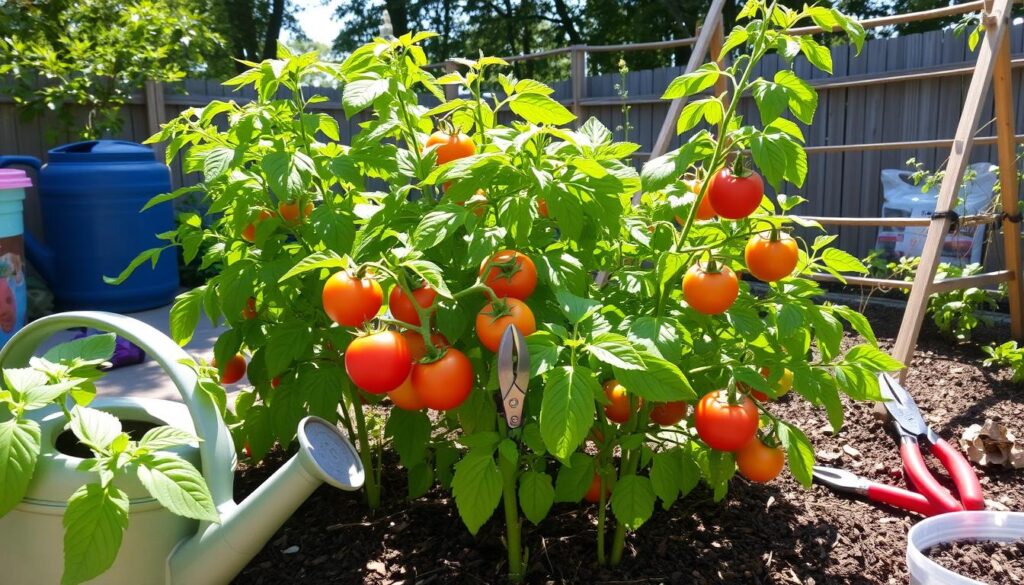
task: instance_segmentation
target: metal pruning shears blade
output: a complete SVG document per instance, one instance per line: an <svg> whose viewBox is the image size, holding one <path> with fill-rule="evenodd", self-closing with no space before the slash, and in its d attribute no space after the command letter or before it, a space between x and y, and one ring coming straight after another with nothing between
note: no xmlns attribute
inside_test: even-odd
<svg viewBox="0 0 1024 585"><path fill-rule="evenodd" d="M525 338L513 325L509 325L504 332L498 350L498 377L504 411L508 426L512 428L518 428L522 423L523 405L530 372L530 360Z"/></svg>

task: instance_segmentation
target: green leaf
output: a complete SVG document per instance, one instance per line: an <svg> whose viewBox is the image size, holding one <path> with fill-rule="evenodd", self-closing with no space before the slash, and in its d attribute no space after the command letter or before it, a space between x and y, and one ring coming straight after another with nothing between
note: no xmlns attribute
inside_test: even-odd
<svg viewBox="0 0 1024 585"><path fill-rule="evenodd" d="M294 277L310 271L325 269L343 269L348 267L348 261L333 251L329 250L321 252L316 252L307 256L298 262L281 277L278 282L283 282Z"/></svg>
<svg viewBox="0 0 1024 585"><path fill-rule="evenodd" d="M564 289L556 290L556 297L562 312L571 323L577 324L585 320L601 308L601 303L592 299L580 297L573 294Z"/></svg>
<svg viewBox="0 0 1024 585"><path fill-rule="evenodd" d="M139 459L137 470L137 477L150 494L172 513L191 519L220 523L220 519L205 481L197 469L189 462L173 454L163 452Z"/></svg>
<svg viewBox="0 0 1024 585"><path fill-rule="evenodd" d="M547 332L539 331L532 334L526 338L527 346L530 357L531 372L530 375L535 378L554 368L557 364L561 350L561 347L556 343L557 339L553 334Z"/></svg>
<svg viewBox="0 0 1024 585"><path fill-rule="evenodd" d="M611 504L617 520L621 522L630 530L636 530L646 522L653 514L656 497L650 478L636 475L627 475L620 478L615 486Z"/></svg>
<svg viewBox="0 0 1024 585"><path fill-rule="evenodd" d="M509 102L510 109L529 123L538 124L562 125L575 120L576 116L563 106L546 95L535 93L521 93L513 96Z"/></svg>
<svg viewBox="0 0 1024 585"><path fill-rule="evenodd" d="M768 125L780 117L789 103L789 99L786 89L777 83L773 83L763 80L759 80L755 85L752 93L759 111L760 117L763 125Z"/></svg>
<svg viewBox="0 0 1024 585"><path fill-rule="evenodd" d="M519 484L518 497L521 509L529 521L536 525L540 523L547 515L553 504L555 491L551 476L546 473L531 471L527 471L520 476Z"/></svg>
<svg viewBox="0 0 1024 585"><path fill-rule="evenodd" d="M862 274L867 274L868 270L862 262L854 256L844 251L837 248L826 248L822 254L821 259L827 267L837 272L854 272Z"/></svg>
<svg viewBox="0 0 1024 585"><path fill-rule="evenodd" d="M675 362L680 358L682 346L676 324L671 318L643 316L638 318L630 324L627 334L628 339L636 345L642 346L648 353L665 359L671 362Z"/></svg>
<svg viewBox="0 0 1024 585"><path fill-rule="evenodd" d="M444 274L442 269L434 263L424 260L411 260L402 263L401 266L409 269L418 275L435 291L443 298L451 299L452 295L444 279Z"/></svg>
<svg viewBox="0 0 1024 585"><path fill-rule="evenodd" d="M667 510L680 495L680 478L684 473L679 449L672 450L655 453L652 458L650 473L650 478L653 491L662 502L662 507Z"/></svg>
<svg viewBox="0 0 1024 585"><path fill-rule="evenodd" d="M777 428L777 434L782 444L786 449L789 469L796 480L806 488L810 488L812 481L812 469L815 461L813 447L808 439L800 429L786 422L779 421Z"/></svg>
<svg viewBox="0 0 1024 585"><path fill-rule="evenodd" d="M116 559L128 522L129 500L127 494L112 485L102 486L96 483L89 483L79 488L70 497L63 517L64 535L63 543L64 561L64 573L61 581L62 585L76 585L97 577L111 567Z"/></svg>
<svg viewBox="0 0 1024 585"><path fill-rule="evenodd" d="M23 419L11 419L0 423L0 518L20 503L26 492L33 475L36 463L41 447L41 431L37 422Z"/></svg>
<svg viewBox="0 0 1024 585"><path fill-rule="evenodd" d="M784 94L788 99L788 104L791 110L798 119L806 124L811 124L817 107L818 99L816 92L811 86L789 69L784 69L777 72L774 77L774 81L780 87L785 88Z"/></svg>
<svg viewBox="0 0 1024 585"><path fill-rule="evenodd" d="M164 247L150 248L139 253L117 277L112 278L107 276L103 276L104 283L110 285L119 285L129 278L139 266L148 261L155 266L162 251L168 248L169 246Z"/></svg>
<svg viewBox="0 0 1024 585"><path fill-rule="evenodd" d="M360 79L348 83L344 86L342 96L342 104L345 110L346 117L350 118L372 104L376 99L388 91L389 83L388 79Z"/></svg>
<svg viewBox="0 0 1024 585"><path fill-rule="evenodd" d="M165 425L148 430L139 442L139 446L154 451L180 445L185 445L197 442L198 438L189 432L169 425Z"/></svg>
<svg viewBox="0 0 1024 585"><path fill-rule="evenodd" d="M76 359L86 361L108 361L113 355L116 343L116 335L111 333L92 335L62 343L50 349L44 354L43 359L55 363L69 362Z"/></svg>
<svg viewBox="0 0 1024 585"><path fill-rule="evenodd" d="M455 465L455 472L452 482L452 490L460 516L471 534L475 535L481 527L492 515L502 497L502 477L491 453L475 453L471 452Z"/></svg>
<svg viewBox="0 0 1024 585"><path fill-rule="evenodd" d="M71 412L70 429L79 441L95 451L104 452L109 445L122 431L121 422L112 414L96 409L79 406L75 406Z"/></svg>
<svg viewBox="0 0 1024 585"><path fill-rule="evenodd" d="M308 156L300 152L275 151L264 156L261 163L261 167L266 175L270 188L279 199L292 200L302 195L305 188L305 182L303 175L309 175L315 172L314 164Z"/></svg>
<svg viewBox="0 0 1024 585"><path fill-rule="evenodd" d="M595 396L601 391L594 374L588 369L581 367L559 367L549 373L543 395L540 416L540 430L548 451L561 461L566 461L582 442L593 423L595 412Z"/></svg>
<svg viewBox="0 0 1024 585"><path fill-rule="evenodd" d="M536 94L549 95L555 91L553 89L541 82L530 79L524 79L517 82L514 88L514 93L522 94L531 93Z"/></svg>
<svg viewBox="0 0 1024 585"><path fill-rule="evenodd" d="M787 303L782 306L778 316L778 333L780 337L787 338L797 330L803 326L804 320L803 312L799 306Z"/></svg>
<svg viewBox="0 0 1024 585"><path fill-rule="evenodd" d="M420 250L427 250L436 246L444 241L464 224L466 219L466 209L449 203L436 207L424 216L416 227L412 234L413 245Z"/></svg>
<svg viewBox="0 0 1024 585"><path fill-rule="evenodd" d="M855 364L877 373L886 372L893 372L901 370L905 367L903 363L897 360L877 347L869 344L860 344L851 348L846 354L843 361L844 364Z"/></svg>
<svg viewBox="0 0 1024 585"><path fill-rule="evenodd" d="M691 168L695 162L710 155L713 149L709 135L704 131L694 136L680 148L648 161L644 165L641 172L641 181L643 191L651 192L660 190L676 180Z"/></svg>
<svg viewBox="0 0 1024 585"><path fill-rule="evenodd" d="M812 65L825 72L831 74L832 72L832 60L830 50L818 43L808 36L802 36L798 39L801 51Z"/></svg>
<svg viewBox="0 0 1024 585"><path fill-rule="evenodd" d="M679 76L672 80L660 99L673 99L695 95L713 86L719 77L720 71L716 63L712 62L703 65L691 73Z"/></svg>
<svg viewBox="0 0 1024 585"><path fill-rule="evenodd" d="M308 325L299 321L279 323L269 330L266 340L265 364L267 375L272 378L285 372L291 367L292 363L306 355L312 344L312 333Z"/></svg>
<svg viewBox="0 0 1024 585"><path fill-rule="evenodd" d="M612 333L604 333L594 338L594 342L587 345L587 349L595 358L604 363L617 368L629 370L638 370L644 368L644 362L640 355L627 338L621 335Z"/></svg>
<svg viewBox="0 0 1024 585"><path fill-rule="evenodd" d="M235 150L225 147L215 147L202 153L204 179L209 182L214 180L221 176L228 170L235 155Z"/></svg>
<svg viewBox="0 0 1024 585"><path fill-rule="evenodd" d="M198 325L204 297L207 286L201 286L185 292L178 296L170 311L169 316L170 333L173 340L181 346L188 344L191 340Z"/></svg>
<svg viewBox="0 0 1024 585"><path fill-rule="evenodd" d="M814 332L818 342L818 346L824 361L830 361L839 354L843 330L842 324L834 317L830 313L816 310L809 313L811 317L814 328Z"/></svg>
<svg viewBox="0 0 1024 585"><path fill-rule="evenodd" d="M628 391L653 402L666 402L684 400L696 400L697 396L689 382L677 366L663 359L647 353L640 352L644 367L639 370L630 370L615 368L615 374L617 379Z"/></svg>
<svg viewBox="0 0 1024 585"><path fill-rule="evenodd" d="M731 51L747 42L749 34L745 27L736 25L730 32L722 46L719 57L722 55L726 55Z"/></svg>
<svg viewBox="0 0 1024 585"><path fill-rule="evenodd" d="M869 322L865 316L849 307L841 305L833 305L833 311L849 323L854 330L867 340L870 345L877 347L878 343L872 328Z"/></svg>
<svg viewBox="0 0 1024 585"><path fill-rule="evenodd" d="M579 502L583 497L591 484L595 471L594 460L589 456L580 452L575 452L570 457L568 461L559 468L555 486L555 501L560 503Z"/></svg>
<svg viewBox="0 0 1024 585"><path fill-rule="evenodd" d="M409 411L398 408L391 408L385 428L385 436L392 438L392 445L399 458L401 465L409 469L426 460L427 449L431 438L431 422L425 413L421 411Z"/></svg>
<svg viewBox="0 0 1024 585"><path fill-rule="evenodd" d="M703 119L710 125L718 124L721 121L724 114L724 109L719 98L714 97L692 101L685 106L678 119L676 128L677 134L681 134L694 127Z"/></svg>

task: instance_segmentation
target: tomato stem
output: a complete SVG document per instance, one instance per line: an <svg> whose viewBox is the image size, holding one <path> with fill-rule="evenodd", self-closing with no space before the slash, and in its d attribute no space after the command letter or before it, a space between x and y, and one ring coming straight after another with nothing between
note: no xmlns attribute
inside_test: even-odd
<svg viewBox="0 0 1024 585"><path fill-rule="evenodd" d="M503 482L503 493L502 497L504 508L507 540L506 544L509 564L509 580L516 583L521 582L525 575L525 566L523 560L523 551L521 541L521 521L519 517L516 487L519 468L518 461L510 461L503 455L499 454L499 468L502 474Z"/></svg>
<svg viewBox="0 0 1024 585"><path fill-rule="evenodd" d="M360 458L366 471L364 485L368 506L374 510L380 507L381 499L381 494L376 467L373 460L366 421L360 402L357 390L349 383L345 389L346 393L353 408L355 415Z"/></svg>

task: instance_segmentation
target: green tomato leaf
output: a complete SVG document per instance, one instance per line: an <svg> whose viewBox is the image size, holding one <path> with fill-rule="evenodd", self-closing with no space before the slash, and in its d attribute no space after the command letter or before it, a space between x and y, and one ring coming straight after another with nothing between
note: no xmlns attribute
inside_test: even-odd
<svg viewBox="0 0 1024 585"><path fill-rule="evenodd" d="M789 69L784 69L777 72L773 78L777 87L784 88L783 95L788 101L790 109L798 119L806 124L811 124L817 107L818 99L816 92L811 86Z"/></svg>
<svg viewBox="0 0 1024 585"><path fill-rule="evenodd" d="M691 168L694 163L711 155L713 151L713 143L709 135L705 130L692 137L680 148L648 161L644 165L641 172L641 181L643 191L651 192L660 190L676 180Z"/></svg>
<svg viewBox="0 0 1024 585"><path fill-rule="evenodd" d="M530 376L536 378L549 371L557 365L562 347L557 343L557 339L553 334L543 331L539 331L532 334L526 338L527 346L530 358L531 371Z"/></svg>
<svg viewBox="0 0 1024 585"><path fill-rule="evenodd" d="M519 484L518 497L521 509L529 521L536 525L540 523L547 515L553 504L555 491L551 476L546 473L531 471L527 471L520 477Z"/></svg>
<svg viewBox="0 0 1024 585"><path fill-rule="evenodd" d="M512 96L508 104L511 110L529 123L536 124L563 125L576 119L575 115L559 103L546 95L538 93L522 93Z"/></svg>
<svg viewBox="0 0 1024 585"><path fill-rule="evenodd" d="M470 533L475 535L483 524L490 518L502 497L502 476L490 452L478 453L472 451L455 465L455 471L452 483L452 491L460 515Z"/></svg>
<svg viewBox="0 0 1024 585"><path fill-rule="evenodd" d="M88 407L76 406L72 409L69 427L80 442L98 452L104 452L109 445L122 431L122 426L118 418L109 413Z"/></svg>
<svg viewBox="0 0 1024 585"><path fill-rule="evenodd" d="M863 337L872 346L877 347L878 343L872 328L866 317L862 314L849 307L841 305L833 305L833 312L838 315L849 323L853 329Z"/></svg>
<svg viewBox="0 0 1024 585"><path fill-rule="evenodd" d="M44 354L43 359L55 363L73 362L77 360L94 362L110 360L114 352L116 341L116 335L111 333L92 335L62 343L50 349Z"/></svg>
<svg viewBox="0 0 1024 585"><path fill-rule="evenodd" d="M601 308L601 303L592 299L577 296L565 290L556 290L556 297L562 312L569 321L574 324L580 323L588 318Z"/></svg>
<svg viewBox="0 0 1024 585"><path fill-rule="evenodd" d="M677 134L681 134L694 127L703 120L710 125L718 124L721 121L724 114L724 109L721 100L715 97L693 101L687 104L683 109L677 121Z"/></svg>
<svg viewBox="0 0 1024 585"><path fill-rule="evenodd" d="M652 458L650 473L650 478L653 491L662 502L662 507L667 510L680 495L680 478L684 472L682 462L681 453L679 449L672 450L655 453Z"/></svg>
<svg viewBox="0 0 1024 585"><path fill-rule="evenodd" d="M618 521L623 523L629 530L636 530L646 522L653 514L656 497L650 478L636 475L627 475L620 478L615 485L613 495L611 499L612 509Z"/></svg>
<svg viewBox="0 0 1024 585"><path fill-rule="evenodd" d="M831 74L832 72L832 59L830 49L818 43L809 36L801 36L798 40L801 51L812 65L825 72Z"/></svg>
<svg viewBox="0 0 1024 585"><path fill-rule="evenodd" d="M672 80L661 97L663 99L675 99L695 95L713 86L719 77L720 71L716 63L712 62L701 66L691 73L679 76ZM727 51L723 47L723 52Z"/></svg>
<svg viewBox="0 0 1024 585"><path fill-rule="evenodd" d="M278 282L282 283L294 277L311 271L325 269L342 269L347 268L349 264L347 260L331 250L312 253L301 260L289 269L284 275L279 278Z"/></svg>
<svg viewBox="0 0 1024 585"><path fill-rule="evenodd" d="M776 431L779 438L787 453L788 466L794 478L806 488L810 488L812 481L812 470L815 459L813 447L808 439L800 429L786 422L779 421Z"/></svg>
<svg viewBox="0 0 1024 585"><path fill-rule="evenodd" d="M266 341L265 364L267 376L272 378L281 374L288 370L294 362L306 355L312 345L312 337L310 327L301 321L292 321L278 324L269 329Z"/></svg>
<svg viewBox="0 0 1024 585"><path fill-rule="evenodd" d="M456 205L444 204L436 207L424 216L413 232L412 241L416 249L427 250L436 246L443 242L465 223L467 213L465 209Z"/></svg>
<svg viewBox="0 0 1024 585"><path fill-rule="evenodd" d="M663 359L651 354L640 352L643 363L643 369L633 370L614 368L616 377L620 384L636 395L653 402L666 402L684 400L696 400L697 396L690 384L680 369L675 365Z"/></svg>
<svg viewBox="0 0 1024 585"><path fill-rule="evenodd" d="M186 445L198 442L197 437L191 433L173 426L165 425L151 429L145 433L139 443L139 446L154 451L181 445Z"/></svg>
<svg viewBox="0 0 1024 585"><path fill-rule="evenodd" d="M763 125L768 125L780 117L785 110L789 102L786 88L776 83L772 83L762 79L755 82L752 94L759 111L760 117Z"/></svg>
<svg viewBox="0 0 1024 585"><path fill-rule="evenodd" d="M356 114L369 106L379 97L388 91L390 82L386 79L371 78L356 80L348 83L344 86L342 96L342 103L347 118L351 118Z"/></svg>
<svg viewBox="0 0 1024 585"><path fill-rule="evenodd" d="M23 419L11 419L0 423L0 518L20 503L26 492L33 475L36 463L41 447L41 431L37 422Z"/></svg>
<svg viewBox="0 0 1024 585"><path fill-rule="evenodd" d="M63 517L64 535L64 573L61 581L62 585L75 585L92 579L102 574L113 565L121 545L124 532L128 525L129 500L127 494L112 485L102 487L94 482L78 488L70 497Z"/></svg>
<svg viewBox="0 0 1024 585"><path fill-rule="evenodd" d="M844 365L850 365L855 364L875 373L900 371L905 367L903 363L897 360L874 345L866 344L860 344L850 349L845 356L843 361Z"/></svg>
<svg viewBox="0 0 1024 585"><path fill-rule="evenodd" d="M150 494L172 513L191 519L219 523L220 519L209 490L201 474L190 462L170 453L162 452L138 459L137 477Z"/></svg>
<svg viewBox="0 0 1024 585"><path fill-rule="evenodd" d="M391 408L385 428L385 436L391 438L393 447L399 456L400 462L403 466L409 469L426 460L427 449L431 438L431 424L429 419L423 411L409 411L398 408Z"/></svg>
<svg viewBox="0 0 1024 585"><path fill-rule="evenodd" d="M644 369L644 362L640 355L627 338L621 335L613 333L604 333L594 338L593 343L587 345L587 350L600 361L616 368L631 370Z"/></svg>
<svg viewBox="0 0 1024 585"><path fill-rule="evenodd" d="M826 248L822 254L821 259L827 267L837 272L844 273L853 272L863 274L867 274L868 270L862 261L847 252L837 248Z"/></svg>
<svg viewBox="0 0 1024 585"><path fill-rule="evenodd" d="M205 285L185 292L177 297L170 311L169 317L170 331L172 339L181 346L188 344L191 340L198 325L206 288Z"/></svg>
<svg viewBox="0 0 1024 585"><path fill-rule="evenodd" d="M560 468L558 472L555 487L555 501L560 503L579 502L583 497L591 484L596 470L594 460L589 456L580 452L575 452L570 457Z"/></svg>
<svg viewBox="0 0 1024 585"><path fill-rule="evenodd" d="M564 463L580 445L591 427L595 416L595 397L601 390L592 371L582 367L560 367L549 372L543 395L540 416L540 430L548 451Z"/></svg>

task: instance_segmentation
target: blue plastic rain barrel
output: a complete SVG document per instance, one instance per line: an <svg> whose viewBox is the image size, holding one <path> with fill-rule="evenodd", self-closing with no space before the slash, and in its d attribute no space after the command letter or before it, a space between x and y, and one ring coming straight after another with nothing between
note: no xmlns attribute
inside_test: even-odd
<svg viewBox="0 0 1024 585"><path fill-rule="evenodd" d="M157 205L141 214L140 210L151 197L171 191L169 168L156 160L153 150L140 144L125 141L99 140L64 145L50 150L45 166L35 157L17 156L0 157L0 166L25 165L39 169L39 195L47 244L43 245L25 232L27 258L48 283L60 309L91 309L125 313L162 306L172 302L179 285L175 253L163 253L154 268L147 262L122 284L115 286L103 282L103 276L117 276L140 251L162 245L155 235L175 229L173 204L168 202Z"/></svg>

